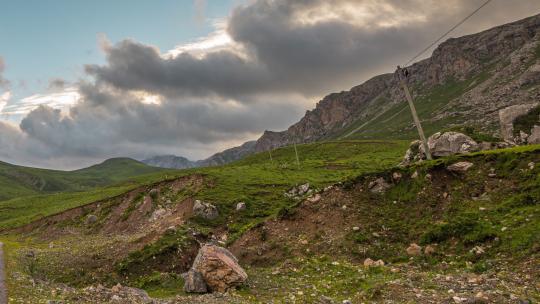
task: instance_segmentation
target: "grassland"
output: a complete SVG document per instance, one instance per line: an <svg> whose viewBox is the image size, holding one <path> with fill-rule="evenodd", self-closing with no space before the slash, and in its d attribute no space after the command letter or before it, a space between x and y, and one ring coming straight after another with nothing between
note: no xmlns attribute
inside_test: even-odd
<svg viewBox="0 0 540 304"><path fill-rule="evenodd" d="M6 163L0 162L0 201L27 196L33 196L41 194L64 192L84 191L107 186L132 179L137 176L163 171L163 169L148 166L144 164L134 160L126 158L117 158L115 159L110 159L100 164L83 169L72 171L63 171L42 169L18 166Z"/></svg>

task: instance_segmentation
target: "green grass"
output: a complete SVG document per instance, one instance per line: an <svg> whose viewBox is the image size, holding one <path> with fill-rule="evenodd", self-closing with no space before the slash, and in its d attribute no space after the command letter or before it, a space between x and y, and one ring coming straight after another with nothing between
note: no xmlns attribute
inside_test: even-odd
<svg viewBox="0 0 540 304"><path fill-rule="evenodd" d="M127 158L118 158L114 159L110 159L100 164L89 167L81 170L69 171L50 170L18 166L0 162L0 201L40 194L73 191L84 191L113 184L131 179L137 176L156 172L165 171L162 169L148 166L137 161Z"/></svg>

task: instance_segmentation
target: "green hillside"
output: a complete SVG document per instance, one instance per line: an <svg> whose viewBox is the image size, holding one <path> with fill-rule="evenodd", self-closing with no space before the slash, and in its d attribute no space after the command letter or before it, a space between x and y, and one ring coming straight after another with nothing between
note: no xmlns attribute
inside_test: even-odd
<svg viewBox="0 0 540 304"><path fill-rule="evenodd" d="M214 202L223 210L223 221L234 209L235 202L243 200L257 207L236 224L234 230L239 233L269 215L275 214L290 205L290 201L284 198L283 193L295 185L308 182L319 188L363 173L375 171L397 165L408 146L408 141L356 141L355 140L298 145L300 166L296 165L294 147L285 147L272 151L272 162L268 152L252 155L244 159L224 166L188 169L189 170L159 170L128 159L114 159L86 169L70 172L72 179L70 185L97 185L92 183L102 178L109 182L118 182L114 187L107 187L72 193L60 193L13 198L0 203L0 228L10 228L25 224L36 219L95 201L120 194L141 185L151 184L163 180L190 174L199 173L204 174L216 186L207 188L199 193L200 198ZM145 172L149 173L132 178L125 182L119 182L137 173L141 174Z"/></svg>
<svg viewBox="0 0 540 304"><path fill-rule="evenodd" d="M100 164L89 167L84 169L72 171L65 171L42 169L18 166L2 162L0 162L0 201L27 196L50 193L79 191L88 190L93 188L106 186L129 179L135 176L155 172L164 170L162 169L151 167L132 159L124 158L118 158L114 159L110 159Z"/></svg>

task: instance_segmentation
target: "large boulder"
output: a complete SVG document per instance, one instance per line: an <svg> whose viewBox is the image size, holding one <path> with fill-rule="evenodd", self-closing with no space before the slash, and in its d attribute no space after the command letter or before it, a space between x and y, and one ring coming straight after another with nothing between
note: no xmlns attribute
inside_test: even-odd
<svg viewBox="0 0 540 304"><path fill-rule="evenodd" d="M210 291L224 292L230 288L237 286L245 282L247 278L247 274L238 263L237 258L225 248L214 245L207 244L200 249L190 271L194 271L200 273Z"/></svg>
<svg viewBox="0 0 540 304"><path fill-rule="evenodd" d="M479 145L470 137L462 133L456 132L444 132L446 133L437 132L428 138L428 147L433 157L440 157L447 156L455 154L461 154L473 152L479 150ZM424 149L422 145L420 147L420 152L424 154Z"/></svg>
<svg viewBox="0 0 540 304"><path fill-rule="evenodd" d="M217 207L209 203L203 202L199 200L196 200L193 207L193 213L197 216L201 217L208 220L212 220L218 217L219 213Z"/></svg>
<svg viewBox="0 0 540 304"><path fill-rule="evenodd" d="M505 141L514 142L514 121L519 117L528 113L539 105L538 103L533 103L531 104L527 104L515 105L507 107L499 111L499 115L501 131L501 135Z"/></svg>
<svg viewBox="0 0 540 304"><path fill-rule="evenodd" d="M452 155L455 154L462 154L477 151L480 149L480 145L470 137L462 133L456 132L443 132L445 133L438 132L429 137L427 141L428 147L431 153L434 158ZM422 144L420 140L416 140L411 143L409 148L407 151L401 164L406 165L413 163L420 160L426 159L424 146Z"/></svg>

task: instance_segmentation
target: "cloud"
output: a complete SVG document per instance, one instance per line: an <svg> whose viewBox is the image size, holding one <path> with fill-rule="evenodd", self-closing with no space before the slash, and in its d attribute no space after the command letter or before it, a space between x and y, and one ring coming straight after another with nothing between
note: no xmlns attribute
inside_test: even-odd
<svg viewBox="0 0 540 304"><path fill-rule="evenodd" d="M154 46L129 39L113 44L102 35L99 39L100 47L106 57L106 63L85 65L85 71L90 78L77 84L48 94L37 94L24 99L15 107L6 106L3 110L28 112L19 126L0 124L0 138L11 138L11 142L0 146L0 156L18 162L39 163L45 166L62 167L78 166L113 156L147 157L156 154L177 154L199 159L243 141L256 138L264 129L283 129L296 120L322 96L334 91L350 88L379 73L392 72L396 65L404 62L482 2L474 0L451 0L442 2L437 0L337 0L332 2L320 0L259 0L237 7L227 20L214 23L217 29L206 37L176 47L172 50L162 51ZM474 32L524 17L540 8L540 2L517 1L494 1L452 36Z"/></svg>

